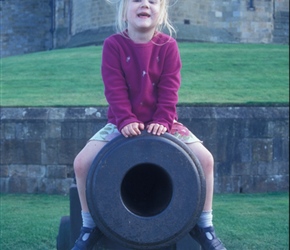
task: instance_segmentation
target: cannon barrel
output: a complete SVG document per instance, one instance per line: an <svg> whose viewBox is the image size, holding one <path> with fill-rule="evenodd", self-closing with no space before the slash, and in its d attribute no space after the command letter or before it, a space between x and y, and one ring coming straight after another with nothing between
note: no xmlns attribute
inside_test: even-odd
<svg viewBox="0 0 290 250"><path fill-rule="evenodd" d="M155 136L143 131L140 136L129 138L119 136L108 143L104 147L95 158L88 174L86 192L88 207L98 227L108 239L130 249L159 249L168 247L173 245L187 234L195 225L202 211L205 198L205 182L202 169L196 157L186 145L168 133L161 136Z"/></svg>

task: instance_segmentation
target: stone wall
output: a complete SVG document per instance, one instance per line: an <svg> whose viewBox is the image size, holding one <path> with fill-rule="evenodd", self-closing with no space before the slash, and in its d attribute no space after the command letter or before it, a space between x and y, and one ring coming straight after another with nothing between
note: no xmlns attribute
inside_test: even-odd
<svg viewBox="0 0 290 250"><path fill-rule="evenodd" d="M177 4L171 15L174 23L179 29L178 37L182 39L199 41L220 42L261 43L271 43L272 41L273 20L272 16L274 11L273 6L273 1L264 0L254 1L254 7L249 9L249 1L231 0L214 1L210 0L198 1L192 1L188 0L186 4Z"/></svg>
<svg viewBox="0 0 290 250"><path fill-rule="evenodd" d="M277 0L275 1L274 2L274 7L275 11L273 16L274 22L273 42L276 43L280 43L289 44L289 0L287 1L281 0Z"/></svg>
<svg viewBox="0 0 290 250"><path fill-rule="evenodd" d="M47 50L53 48L52 37L52 6L50 5L50 1L46 0L4 0L0 0L1 32L0 37L1 48L0 52L2 57L21 54Z"/></svg>
<svg viewBox="0 0 290 250"><path fill-rule="evenodd" d="M180 121L189 127L203 141L205 146L210 149L215 158L215 192L219 193L260 192L287 191L289 187L289 106L269 107L229 107L225 106L211 107L195 107L178 107ZM1 193L33 193L66 194L74 180L74 176L72 164L75 156L94 132L104 126L106 122L106 108L92 107L82 107L78 108L1 108L1 126L0 171Z"/></svg>
<svg viewBox="0 0 290 250"><path fill-rule="evenodd" d="M104 0L88 0L84 1L72 0L0 0L1 28L0 41L2 45L1 53L2 57L58 48L81 46L103 42L106 37L115 32L114 25L115 7ZM178 40L184 40L208 42L243 43L272 43L289 44L289 0L220 0L216 1L208 0L201 1L193 0L180 0L168 10L174 25L178 31L177 36Z"/></svg>

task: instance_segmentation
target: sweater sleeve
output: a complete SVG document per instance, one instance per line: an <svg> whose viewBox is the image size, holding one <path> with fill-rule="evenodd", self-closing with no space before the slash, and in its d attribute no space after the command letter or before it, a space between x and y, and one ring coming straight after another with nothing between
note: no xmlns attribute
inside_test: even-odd
<svg viewBox="0 0 290 250"><path fill-rule="evenodd" d="M103 49L102 62L102 66L101 68L102 72L102 76L105 88L105 95L111 111L113 115L116 122L115 126L116 125L119 131L126 125L133 122L139 122L136 116L132 113L132 109L131 104L129 99L128 88L123 71L121 65L121 57L120 52L118 46L113 39L107 39L104 43Z"/></svg>
<svg viewBox="0 0 290 250"><path fill-rule="evenodd" d="M169 42L165 52L163 69L158 86L158 91L157 108L154 114L153 118L153 122L161 124L165 126L170 132L174 119L177 119L176 111L176 107L178 100L178 91L180 87L181 77L180 70L181 72L181 60L176 40L171 40L173 41Z"/></svg>

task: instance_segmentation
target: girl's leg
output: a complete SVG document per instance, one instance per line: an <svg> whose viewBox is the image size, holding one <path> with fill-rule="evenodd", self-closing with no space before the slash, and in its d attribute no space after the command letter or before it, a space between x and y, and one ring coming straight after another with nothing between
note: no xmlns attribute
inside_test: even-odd
<svg viewBox="0 0 290 250"><path fill-rule="evenodd" d="M93 161L98 153L106 143L107 142L101 141L89 141L76 157L74 161L74 168L76 179L77 187L79 195L81 206L83 212L89 212L89 211L86 198L86 181L88 172L91 165Z"/></svg>
<svg viewBox="0 0 290 250"><path fill-rule="evenodd" d="M204 174L206 183L206 195L204 207L203 211L211 211L212 209L212 205L214 186L214 160L212 154L204 147L202 143L198 142L193 143L187 144L188 146L193 152L196 156L200 162L203 169Z"/></svg>
<svg viewBox="0 0 290 250"><path fill-rule="evenodd" d="M76 179L78 192L82 211L81 211L83 223L79 237L76 241L74 246L71 250L80 250L91 249L95 244L101 235L100 231L97 227L89 211L86 198L86 181L89 169L92 163L96 156L102 148L107 142L101 141L89 141L76 157L74 161L74 168Z"/></svg>
<svg viewBox="0 0 290 250"><path fill-rule="evenodd" d="M206 193L205 202L204 206L203 211L198 221L196 226L192 229L190 233L193 238L201 245L203 250L226 250L223 244L217 236L216 236L212 221L212 206L214 186L214 160L212 154L199 142L187 144L199 160L203 169L205 177L206 185Z"/></svg>

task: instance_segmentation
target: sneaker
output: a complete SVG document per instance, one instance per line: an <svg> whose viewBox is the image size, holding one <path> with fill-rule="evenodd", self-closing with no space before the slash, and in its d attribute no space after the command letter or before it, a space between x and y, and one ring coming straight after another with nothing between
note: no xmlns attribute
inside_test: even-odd
<svg viewBox="0 0 290 250"><path fill-rule="evenodd" d="M197 224L190 232L190 234L193 238L195 240L200 244L203 250L226 250L226 249L220 239L216 237L214 227L200 228Z"/></svg>
<svg viewBox="0 0 290 250"><path fill-rule="evenodd" d="M92 229L90 228L83 227L82 226L81 231L79 238L76 241L74 247L73 246L72 250L91 250L94 246L100 237L101 235L101 231L96 227Z"/></svg>

